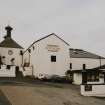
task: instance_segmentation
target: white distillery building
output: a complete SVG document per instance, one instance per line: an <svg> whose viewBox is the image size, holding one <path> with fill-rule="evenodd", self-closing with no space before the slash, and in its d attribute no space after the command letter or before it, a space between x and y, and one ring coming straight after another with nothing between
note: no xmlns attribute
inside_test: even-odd
<svg viewBox="0 0 105 105"><path fill-rule="evenodd" d="M70 48L69 44L59 37L53 33L40 39L36 41L32 44L29 47L24 53L23 57L24 61L24 66L23 64L24 68L24 75L32 75L39 78L43 78L44 76L57 75L61 76L65 76L65 72L68 70L69 70L70 59L70 55L69 48Z"/></svg>
<svg viewBox="0 0 105 105"><path fill-rule="evenodd" d="M1 68L0 73L0 77L13 77L17 76L15 74L15 70L19 70L19 68L22 64L22 57L23 47L22 47L16 42L12 39L11 35L12 27L8 26L6 27L5 28L6 32L7 30L6 36L4 36L4 40L0 43L0 70Z"/></svg>
<svg viewBox="0 0 105 105"><path fill-rule="evenodd" d="M102 67L105 63L105 58L98 55L94 54L90 52L85 51L81 49L75 49L71 48L70 51L70 70L72 73L73 79L73 83L76 84L82 84L82 72L83 70L87 70L91 72L90 74L89 72L87 78L89 81L89 82L96 83L104 83L104 78L100 78L100 75L101 75L104 73L100 74L101 72L100 69L101 65ZM92 71L94 72L92 72L90 71ZM98 70L98 74L97 72Z"/></svg>

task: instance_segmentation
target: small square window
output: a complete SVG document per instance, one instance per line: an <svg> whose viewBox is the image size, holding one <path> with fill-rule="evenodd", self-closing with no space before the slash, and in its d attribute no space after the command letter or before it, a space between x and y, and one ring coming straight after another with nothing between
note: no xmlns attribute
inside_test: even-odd
<svg viewBox="0 0 105 105"><path fill-rule="evenodd" d="M6 69L10 70L10 65L7 65Z"/></svg>
<svg viewBox="0 0 105 105"><path fill-rule="evenodd" d="M56 62L56 56L51 56L51 62Z"/></svg>
<svg viewBox="0 0 105 105"><path fill-rule="evenodd" d="M85 85L85 91L92 91L92 85Z"/></svg>

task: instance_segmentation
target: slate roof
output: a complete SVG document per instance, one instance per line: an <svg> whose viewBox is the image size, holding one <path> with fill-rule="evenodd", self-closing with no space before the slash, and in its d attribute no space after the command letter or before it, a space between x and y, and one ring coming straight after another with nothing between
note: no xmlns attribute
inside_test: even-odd
<svg viewBox="0 0 105 105"><path fill-rule="evenodd" d="M81 49L76 49L70 48L70 57L73 58L87 58L98 59L102 58L100 59L105 59L104 57L100 56L90 52L85 51Z"/></svg>
<svg viewBox="0 0 105 105"><path fill-rule="evenodd" d="M24 48L22 47L15 41L10 37L7 37L9 38L5 38L0 44L0 48L1 47L13 48L17 48L22 49Z"/></svg>

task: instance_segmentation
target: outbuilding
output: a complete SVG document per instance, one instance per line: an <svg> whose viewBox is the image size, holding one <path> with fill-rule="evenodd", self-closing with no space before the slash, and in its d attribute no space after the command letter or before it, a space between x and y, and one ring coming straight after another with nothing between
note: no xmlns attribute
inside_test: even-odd
<svg viewBox="0 0 105 105"><path fill-rule="evenodd" d="M89 74L88 77L90 80L91 81L97 81L97 75L99 76L98 77L100 76L96 73L98 72L97 71L96 68L94 72L92 72L94 68L100 67L105 64L105 58L96 54L80 49L75 49L71 48L70 51L70 70L72 74L73 79L73 83L76 84L80 85L81 83L82 85L82 72L83 70L87 70L91 72L89 77Z"/></svg>
<svg viewBox="0 0 105 105"><path fill-rule="evenodd" d="M11 26L6 26L8 27L5 27L6 32L7 32L5 37L4 35L4 39L1 43L0 41L0 70L1 68L0 73L0 77L15 77L15 70L19 70L20 66L21 68L22 62L22 60L23 56L22 58L23 47L21 47L16 41L15 42L11 36L11 32L13 28Z"/></svg>
<svg viewBox="0 0 105 105"><path fill-rule="evenodd" d="M104 65L97 67L90 70L83 70L82 73L82 79L81 90L81 94L85 96L99 96L97 97L101 96L99 97L105 97L105 90L104 92L105 88L105 65ZM91 79L92 78L94 79Z"/></svg>

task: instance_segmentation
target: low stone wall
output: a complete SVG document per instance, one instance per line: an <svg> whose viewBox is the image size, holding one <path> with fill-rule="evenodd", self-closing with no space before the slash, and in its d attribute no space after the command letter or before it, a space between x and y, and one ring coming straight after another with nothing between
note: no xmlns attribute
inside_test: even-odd
<svg viewBox="0 0 105 105"><path fill-rule="evenodd" d="M86 85L81 85L81 95L86 96L94 96L105 97L105 84L88 84Z"/></svg>
<svg viewBox="0 0 105 105"><path fill-rule="evenodd" d="M10 70L9 68L8 70L6 65L1 65L0 73L0 77L16 77L15 68L15 66L10 66Z"/></svg>

